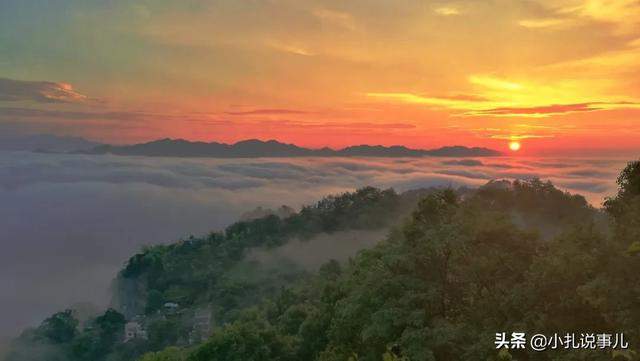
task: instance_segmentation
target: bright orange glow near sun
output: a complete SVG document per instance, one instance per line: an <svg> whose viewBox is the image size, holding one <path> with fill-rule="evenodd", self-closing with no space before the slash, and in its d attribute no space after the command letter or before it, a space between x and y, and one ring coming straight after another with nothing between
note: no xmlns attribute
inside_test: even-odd
<svg viewBox="0 0 640 361"><path fill-rule="evenodd" d="M517 141L511 141L508 146L511 151L517 151L521 148L521 144Z"/></svg>

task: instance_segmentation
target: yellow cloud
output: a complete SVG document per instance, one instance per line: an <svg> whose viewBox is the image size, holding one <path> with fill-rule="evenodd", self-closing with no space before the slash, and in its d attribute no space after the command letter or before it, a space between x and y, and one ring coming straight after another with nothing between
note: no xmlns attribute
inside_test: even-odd
<svg viewBox="0 0 640 361"><path fill-rule="evenodd" d="M471 99L464 99L464 97L456 99L456 97L431 97L418 95L410 93L394 92L387 92L383 93L375 92L370 93L365 93L366 96L394 102L398 102L412 104L423 104L446 108L464 110L468 110L475 109L479 110L484 108L484 101L478 101Z"/></svg>
<svg viewBox="0 0 640 361"><path fill-rule="evenodd" d="M316 54L304 47L298 45L286 43L275 41L268 41L267 46L276 50L297 55L306 56L312 56Z"/></svg>
<svg viewBox="0 0 640 361"><path fill-rule="evenodd" d="M564 5L559 8L558 13L572 14L597 21L615 24L618 32L624 34L637 32L640 21L640 2L636 0L575 0L571 1L564 1ZM552 6L557 6L558 2L554 1Z"/></svg>
<svg viewBox="0 0 640 361"><path fill-rule="evenodd" d="M478 75L473 75L469 77L469 82L473 84L480 85L484 87L501 90L509 90L507 91L519 90L523 88L521 84L514 82L505 80L490 76Z"/></svg>
<svg viewBox="0 0 640 361"><path fill-rule="evenodd" d="M446 16L460 15L460 11L458 8L451 6L441 6L443 7L438 7L434 9L434 12L439 15Z"/></svg>
<svg viewBox="0 0 640 361"><path fill-rule="evenodd" d="M384 93L376 92L367 93L366 96L394 102L413 104L421 104L461 111L458 115L470 116L542 118L560 114L600 111L604 110L640 108L640 103L632 98L618 97L611 95L604 95L588 80L576 79L548 81L544 82L527 80L514 80L485 75L473 75L468 77L469 84L475 86L473 98L463 97L443 97L425 96L403 92Z"/></svg>
<svg viewBox="0 0 640 361"><path fill-rule="evenodd" d="M313 15L322 21L335 24L343 28L350 30L356 30L357 27L353 18L350 14L343 12L321 8L313 10Z"/></svg>
<svg viewBox="0 0 640 361"><path fill-rule="evenodd" d="M570 25L574 23L571 19L555 18L534 18L532 19L525 19L518 21L518 25L523 27L532 29L551 28L562 28Z"/></svg>

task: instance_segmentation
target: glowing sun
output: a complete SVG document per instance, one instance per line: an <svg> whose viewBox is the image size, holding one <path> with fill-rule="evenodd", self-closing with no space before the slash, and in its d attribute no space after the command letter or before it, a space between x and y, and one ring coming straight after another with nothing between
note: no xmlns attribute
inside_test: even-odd
<svg viewBox="0 0 640 361"><path fill-rule="evenodd" d="M512 151L516 151L520 150L521 146L521 144L517 141L510 141L508 145L510 150Z"/></svg>

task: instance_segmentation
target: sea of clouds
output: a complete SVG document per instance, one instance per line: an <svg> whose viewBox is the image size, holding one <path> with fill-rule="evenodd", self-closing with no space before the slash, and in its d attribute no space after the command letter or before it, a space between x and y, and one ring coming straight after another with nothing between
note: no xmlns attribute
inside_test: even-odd
<svg viewBox="0 0 640 361"><path fill-rule="evenodd" d="M539 158L493 158L461 159L441 158L395 159L314 158L280 159L196 159L38 154L26 152L0 152L0 337L6 339L28 325L36 324L49 314L79 302L91 302L104 307L109 299L109 284L126 259L144 245L170 242L192 234L197 235L224 228L245 212L259 206L275 208L283 204L296 208L315 201L321 197L369 185L394 188L399 191L430 186L479 186L491 179L539 177L571 192L583 194L594 206L599 206L604 196L615 193L615 179L627 159Z"/></svg>

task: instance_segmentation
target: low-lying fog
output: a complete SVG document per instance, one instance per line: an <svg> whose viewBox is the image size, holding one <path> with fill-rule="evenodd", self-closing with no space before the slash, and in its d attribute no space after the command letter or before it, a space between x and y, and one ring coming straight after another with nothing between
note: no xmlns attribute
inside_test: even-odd
<svg viewBox="0 0 640 361"><path fill-rule="evenodd" d="M237 219L242 213L258 206L273 207L286 204L295 208L314 201L325 195L349 190L366 185L395 188L399 191L430 186L480 185L493 178L526 178L535 176L551 180L559 187L585 195L594 205L599 206L604 195L614 193L616 175L628 159L578 159L524 158L444 159L438 158L404 159L245 159L238 160L134 158L124 157L38 154L22 152L0 152L0 321L0 339L14 335L27 325L35 324L51 313L79 302L94 302L102 307L109 298L108 287L111 279L129 256L143 245L172 241L190 234L197 235L220 229Z"/></svg>

